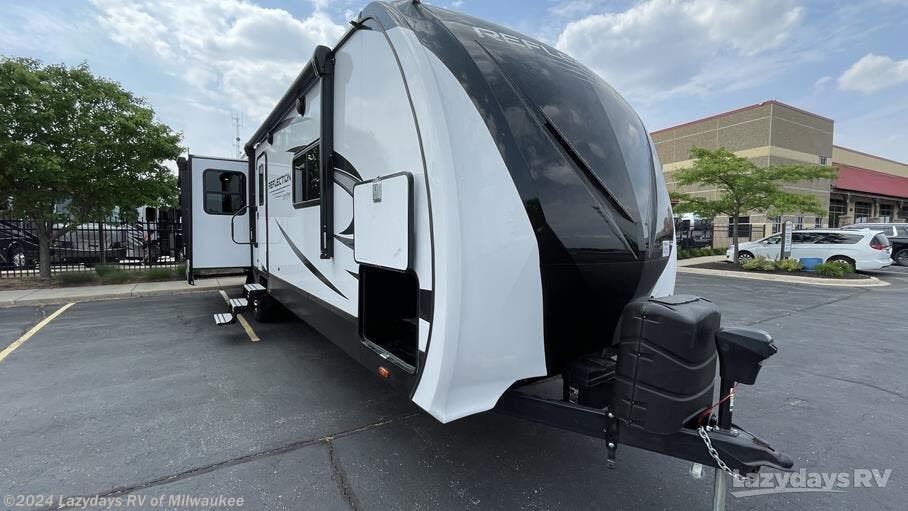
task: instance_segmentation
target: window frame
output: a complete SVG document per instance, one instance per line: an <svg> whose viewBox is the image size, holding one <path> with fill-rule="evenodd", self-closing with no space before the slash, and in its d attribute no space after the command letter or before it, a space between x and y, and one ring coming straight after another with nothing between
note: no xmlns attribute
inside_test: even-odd
<svg viewBox="0 0 908 511"><path fill-rule="evenodd" d="M853 218L856 223L868 223L872 216L873 210L873 203L864 201L855 201L853 207L854 213ZM859 213L859 204L860 208L861 213Z"/></svg>
<svg viewBox="0 0 908 511"><path fill-rule="evenodd" d="M207 168L202 173L202 200L203 210L206 214L213 215L223 215L232 216L246 207L248 207L248 194L247 177L246 173L239 171L214 168ZM242 185L241 190L236 195L241 196L243 202L241 206L233 211L229 212L214 212L208 208L207 197L208 193L217 193L221 195L235 195L232 193L227 193L220 191L209 191L206 186L207 180L207 175L212 172L216 172L220 174L236 174L240 176Z"/></svg>
<svg viewBox="0 0 908 511"><path fill-rule="evenodd" d="M895 209L894 205L890 204L879 204L878 218L880 218L886 223L891 222L894 214ZM888 214L884 214L884 208L887 208Z"/></svg>
<svg viewBox="0 0 908 511"><path fill-rule="evenodd" d="M303 157L313 149L318 148L321 152L320 144L322 139L316 139L315 141L307 145L298 152L294 153L291 165L291 201L294 208L299 209L311 207L320 205L322 200L321 193L321 182L319 185L319 197L301 201L297 201L296 193L297 175L296 166L297 160ZM319 178L322 179L321 167L319 164Z"/></svg>

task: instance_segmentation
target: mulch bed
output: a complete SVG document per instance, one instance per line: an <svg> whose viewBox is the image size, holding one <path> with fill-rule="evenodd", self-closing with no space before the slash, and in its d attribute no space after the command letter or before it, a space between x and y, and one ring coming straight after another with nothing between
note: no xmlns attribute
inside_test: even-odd
<svg viewBox="0 0 908 511"><path fill-rule="evenodd" d="M840 278L822 276L811 272L802 271L790 272L782 270L765 271L761 270L746 270L739 265L728 262L711 262L686 266L693 268L740 272L756 274L768 274L806 277L820 279L843 280L867 280L871 277L857 273L849 273Z"/></svg>

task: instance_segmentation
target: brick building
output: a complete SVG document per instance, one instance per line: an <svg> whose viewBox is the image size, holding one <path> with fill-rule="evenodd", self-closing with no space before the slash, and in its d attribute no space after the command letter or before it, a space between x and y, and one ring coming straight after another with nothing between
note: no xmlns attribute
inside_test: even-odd
<svg viewBox="0 0 908 511"><path fill-rule="evenodd" d="M860 221L903 221L908 215L908 164L833 145L834 120L772 100L757 104L656 131L651 134L662 162L669 189L678 189L672 178L673 171L693 164L688 153L691 147L700 147L712 150L723 147L761 166L799 164L836 166L839 170L837 179L787 184L786 191L815 195L828 213L820 216L796 213L782 217L768 217L764 214L752 214L740 219L745 226L742 235L755 239L778 231L782 222L790 220L798 227L837 227ZM709 195L717 192L700 186L681 189L689 193ZM723 246L728 243L722 230L717 228L714 246ZM716 225L728 225L728 217L715 218Z"/></svg>

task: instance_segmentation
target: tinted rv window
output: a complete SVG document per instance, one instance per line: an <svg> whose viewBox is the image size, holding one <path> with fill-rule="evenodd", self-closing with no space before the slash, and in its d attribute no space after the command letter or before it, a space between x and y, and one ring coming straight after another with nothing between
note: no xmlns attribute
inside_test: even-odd
<svg viewBox="0 0 908 511"><path fill-rule="evenodd" d="M206 213L232 215L238 211L246 205L246 190L245 175L239 172L210 169L203 172L204 194L204 209Z"/></svg>
<svg viewBox="0 0 908 511"><path fill-rule="evenodd" d="M656 193L655 174L648 134L638 117L626 102L608 85L598 77L562 54L549 54L543 51L516 47L512 44L493 39L486 38L479 41L495 58L502 72L545 116L589 165L593 171L636 221L652 222L653 198ZM532 65L528 65L528 54L532 56Z"/></svg>
<svg viewBox="0 0 908 511"><path fill-rule="evenodd" d="M312 204L320 198L320 155L319 144L315 143L307 149L294 158L293 165L293 201L295 205L308 205Z"/></svg>

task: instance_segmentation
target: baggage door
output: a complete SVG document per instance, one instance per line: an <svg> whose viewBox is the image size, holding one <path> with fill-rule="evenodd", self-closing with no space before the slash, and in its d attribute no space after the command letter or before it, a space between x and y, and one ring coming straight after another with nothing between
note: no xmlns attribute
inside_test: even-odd
<svg viewBox="0 0 908 511"><path fill-rule="evenodd" d="M247 203L249 190L248 161L203 157L190 155L188 160L189 174L188 178L189 190L183 189L184 199L188 197L190 215L187 245L188 279L192 282L192 274L194 270L225 268L247 268L251 266L249 207Z"/></svg>

